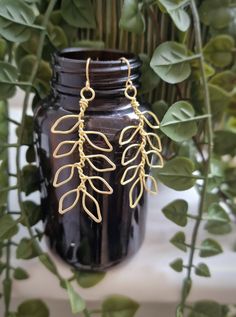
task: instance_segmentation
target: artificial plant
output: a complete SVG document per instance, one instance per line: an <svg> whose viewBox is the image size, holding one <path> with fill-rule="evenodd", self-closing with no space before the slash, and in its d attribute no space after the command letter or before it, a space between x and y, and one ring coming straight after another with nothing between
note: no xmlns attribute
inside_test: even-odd
<svg viewBox="0 0 236 317"><path fill-rule="evenodd" d="M236 25L236 0L109 0L105 1L99 0L0 0L0 157L1 161L0 170L0 271L3 284L2 299L5 305L5 317L23 317L26 313L43 317L49 316L48 307L40 300L30 300L22 303L16 311L12 311L11 304L12 285L15 279L29 278L28 273L22 268L11 267L11 258L15 256L20 259L28 260L36 258L57 278L60 284L68 293L73 312L89 317L99 313L103 316L134 316L139 306L135 301L122 296L112 296L104 301L101 308L95 311L88 310L85 301L75 292L72 281L76 281L83 287L92 286L103 278L102 274L90 274L73 271L71 278L67 279L61 276L50 256L39 246L43 235L35 226L42 219L40 206L26 197L39 189L38 169L35 163L35 157L33 135L33 120L28 110L49 93L51 76L50 57L52 52L69 46L80 47L115 48L130 50L139 55L143 62L142 71L142 91L149 99L152 104L152 110L160 117L165 165L156 177L168 187L180 191L196 186L199 192L200 202L197 214L192 214L187 201L180 199L169 203L163 210L164 216L182 227L188 226L188 220L194 221L192 236L188 239L183 231L176 232L170 241L176 248L188 253L188 263L183 263L182 258L173 259L171 266L177 272L186 271L180 296L180 302L176 310L176 316L201 317L227 317L230 309L222 303L205 301L192 304L187 302L191 290L193 274L203 277L210 277L210 269L205 262L195 263L196 251L203 259L223 252L221 245L212 235L228 234L233 228L231 222L236 212L236 170L234 161L236 144L236 93L235 88L236 78L235 55ZM25 92L21 119L17 121L9 115L8 100L15 95L17 87ZM9 197L12 191L16 191L20 210L10 210ZM9 124L16 127L17 144L8 143ZM199 227L203 224L209 233L209 237L198 244ZM19 241L15 237L21 226L26 226L28 235ZM8 163L9 152L15 155L16 171L12 170ZM24 152L27 164L22 167L21 160Z"/></svg>

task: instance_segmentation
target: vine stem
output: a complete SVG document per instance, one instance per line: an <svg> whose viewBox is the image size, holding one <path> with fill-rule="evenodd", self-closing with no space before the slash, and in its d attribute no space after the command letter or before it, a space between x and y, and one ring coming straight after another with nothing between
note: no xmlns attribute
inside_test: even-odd
<svg viewBox="0 0 236 317"><path fill-rule="evenodd" d="M198 12L196 5L195 0L190 0L190 5L193 17L194 26L195 34L196 48L199 58L201 74L204 96L205 111L208 116L206 122L206 130L208 141L208 148L207 146L208 156L205 164L204 177L205 175L198 212L195 224L193 229L191 241L191 246L188 263L187 274L186 279L183 285L182 297L180 307L183 314L186 307L186 301L189 293L188 289L186 289L191 281L191 275L193 266L193 262L196 248L195 248L201 223L202 217L205 207L207 191L208 183L208 176L211 170L211 162L213 151L213 129L211 115L211 107L209 91L208 87L207 78L205 71L204 62L204 57L202 51L202 44L201 29L199 17Z"/></svg>
<svg viewBox="0 0 236 317"><path fill-rule="evenodd" d="M38 255L42 255L43 251L40 246L36 239L33 231L31 227L24 209L21 192L22 184L20 160L21 151L21 147L23 135L24 128L26 121L26 115L27 111L32 87L38 71L41 58L42 58L43 51L45 39L47 35L47 26L52 12L58 0L50 0L49 4L44 16L40 35L39 39L38 48L36 56L37 57L36 62L33 67L31 75L29 79L29 86L27 83L27 86L23 104L22 114L21 121L21 126L22 128L19 135L17 145L16 162L18 190L18 200L22 214L24 217L29 234L33 242L33 244ZM86 307L83 312L85 317L91 317L89 312ZM58 272L57 277L62 284L64 281L63 276L62 278Z"/></svg>

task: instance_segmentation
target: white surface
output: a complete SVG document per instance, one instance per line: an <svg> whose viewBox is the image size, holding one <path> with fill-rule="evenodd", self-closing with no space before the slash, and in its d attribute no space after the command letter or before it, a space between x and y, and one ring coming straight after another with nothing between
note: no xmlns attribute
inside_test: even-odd
<svg viewBox="0 0 236 317"><path fill-rule="evenodd" d="M169 263L178 257L183 257L187 260L187 255L174 247L169 242L170 238L178 231L182 230L186 232L187 242L191 239L192 221L183 229L166 220L160 209L174 199L179 198L185 198L189 203L189 209L192 213L196 212L198 201L198 197L194 189L184 192L176 192L165 188L161 186L159 196L149 198L149 210L146 237L143 245L135 257L128 262L109 271L104 280L95 287L88 289L79 289L80 294L87 300L96 302L111 294L120 294L127 295L140 302L147 303L177 303L179 299L182 283L185 273L176 273L169 268ZM236 253L231 250L236 239L234 233L229 235L216 238L221 242L224 247L224 254L215 257L204 259L195 258L195 263L204 262L208 264L211 270L212 276L210 279L198 277L194 277L193 289L191 293L190 299L194 301L207 298L227 303L235 303L236 285ZM17 264L27 269L30 273L30 279L23 281L14 283L14 294L15 298L33 297L41 297L56 300L66 300L67 294L59 287L57 279L50 273L36 260L29 261L17 261ZM63 276L67 277L71 276L70 268L57 258L57 263L60 271ZM16 121L19 116L18 108L14 107L19 101L19 95L12 104L12 115ZM13 191L11 200L13 209L17 208L15 194ZM206 235L206 232L202 228L199 237L201 242ZM152 313L145 316L152 316ZM14 161L12 166L14 169ZM35 199L39 199L35 195Z"/></svg>

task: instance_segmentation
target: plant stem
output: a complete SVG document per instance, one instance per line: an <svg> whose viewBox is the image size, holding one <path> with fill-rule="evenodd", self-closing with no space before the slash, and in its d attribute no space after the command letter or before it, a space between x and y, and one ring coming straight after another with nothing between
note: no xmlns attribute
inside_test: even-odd
<svg viewBox="0 0 236 317"><path fill-rule="evenodd" d="M201 75L204 95L205 111L208 116L206 121L208 145L207 149L208 151L208 156L206 161L204 174L205 178L201 194L201 198L199 206L197 218L193 229L191 241L191 246L188 263L187 276L187 281L191 281L191 275L193 266L193 262L196 248L195 247L197 240L200 225L202 220L202 216L204 212L206 200L207 191L208 183L208 176L210 172L212 155L213 153L213 130L211 116L211 107L209 91L208 86L207 79L204 66L204 57L202 51L202 42L200 22L195 0L191 0L190 3L191 8L193 17L195 33L196 49L199 56ZM186 306L186 302L187 298L189 292L183 289L181 301L180 306L183 313ZM186 283L184 283L183 288L186 288Z"/></svg>

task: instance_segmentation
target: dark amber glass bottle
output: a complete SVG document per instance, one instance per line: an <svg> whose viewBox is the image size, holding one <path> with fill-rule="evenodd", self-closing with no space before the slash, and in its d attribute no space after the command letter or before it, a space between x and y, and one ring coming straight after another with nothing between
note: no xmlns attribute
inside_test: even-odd
<svg viewBox="0 0 236 317"><path fill-rule="evenodd" d="M53 56L53 73L51 94L35 108L35 133L39 163L42 178L41 189L41 198L45 221L46 234L49 238L50 246L68 263L80 269L93 270L104 270L132 256L139 248L144 238L146 217L146 199L144 194L138 206L132 210L129 205L129 191L131 185L121 186L120 182L124 169L121 163L121 155L123 150L118 141L121 130L126 126L137 124L137 119L129 102L124 95L124 90L128 72L127 65L118 60L123 56L129 60L131 67L131 79L138 88L140 77L140 68L141 64L138 58L133 55L124 52L107 50L101 51L77 49L67 49ZM55 173L62 165L78 162L78 153L59 159L55 159L52 154L59 142L63 141L64 136L52 134L50 130L54 122L60 117L67 114L77 114L79 110L80 90L84 87L86 79L85 74L86 61L89 56L91 58L90 69L90 83L96 94L95 99L90 103L85 116L85 128L105 133L113 147L113 151L106 154L116 165L116 170L98 175L105 178L114 190L112 195L99 195L95 192L90 192L98 200L101 207L103 221L99 224L90 219L83 209L80 202L70 211L63 215L58 214L58 205L60 197L67 191L74 188L78 185L78 178L74 177L70 182L58 188L54 188L52 184ZM68 139L75 140L79 137L77 131L71 133ZM140 101L140 107L144 110L148 107L146 103ZM85 152L89 151L94 154L91 149L85 147ZM85 167L89 175L89 167Z"/></svg>

